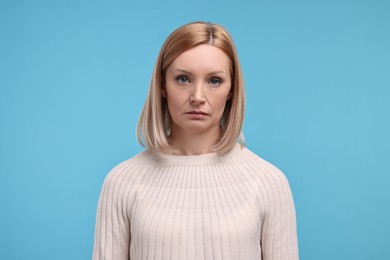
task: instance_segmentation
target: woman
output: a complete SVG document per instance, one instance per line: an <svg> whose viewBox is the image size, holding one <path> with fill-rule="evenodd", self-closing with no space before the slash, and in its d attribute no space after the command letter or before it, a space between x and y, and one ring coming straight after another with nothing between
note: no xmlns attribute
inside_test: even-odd
<svg viewBox="0 0 390 260"><path fill-rule="evenodd" d="M283 260L298 259L295 213L291 192L286 178L279 170L244 147L244 141L241 134L244 112L244 84L237 54L231 38L225 29L215 24L197 22L181 26L169 36L162 47L155 66L149 91L138 125L138 140L148 149L115 167L105 179L98 206L93 260L152 259L202 259Z"/></svg>

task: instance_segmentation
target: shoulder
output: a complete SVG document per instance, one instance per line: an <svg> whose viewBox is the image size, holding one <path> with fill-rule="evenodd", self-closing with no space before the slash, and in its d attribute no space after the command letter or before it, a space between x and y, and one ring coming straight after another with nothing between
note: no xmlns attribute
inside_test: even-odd
<svg viewBox="0 0 390 260"><path fill-rule="evenodd" d="M277 167L275 165L264 159L247 148L243 147L240 153L239 159L241 162L242 167L244 167L246 171L251 172L255 178L260 180L262 184L269 186L277 187L282 188L289 188L288 180L285 174Z"/></svg>
<svg viewBox="0 0 390 260"><path fill-rule="evenodd" d="M145 151L144 151L118 164L112 168L105 178L104 182L104 186L123 186L124 184L135 183L138 179L142 178L143 173L145 172L144 169L151 165L151 161L152 159L150 155Z"/></svg>

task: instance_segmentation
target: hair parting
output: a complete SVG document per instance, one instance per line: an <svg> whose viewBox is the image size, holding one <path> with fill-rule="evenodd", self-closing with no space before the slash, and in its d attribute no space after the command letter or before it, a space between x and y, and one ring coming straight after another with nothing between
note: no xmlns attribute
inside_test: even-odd
<svg viewBox="0 0 390 260"><path fill-rule="evenodd" d="M209 37L209 39L208 44L213 45L214 40L214 36L213 32L212 25L209 21L207 24L208 31Z"/></svg>

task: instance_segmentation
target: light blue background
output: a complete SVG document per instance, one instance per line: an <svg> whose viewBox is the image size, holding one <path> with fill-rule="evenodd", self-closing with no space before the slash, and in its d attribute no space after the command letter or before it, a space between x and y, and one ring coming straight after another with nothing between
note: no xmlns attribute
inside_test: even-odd
<svg viewBox="0 0 390 260"><path fill-rule="evenodd" d="M146 94L154 62L162 42L173 29L187 22L202 20L220 23L229 29L236 43L245 75L247 92L247 110L244 128L248 147L283 170L290 181L297 209L300 255L302 260L371 260L390 259L390 61L390 1L221 1L146 1L38 0L34 1L0 0L0 259L9 260L18 259L90 259L92 251L96 204L104 177L113 166L141 151L135 137L135 128Z"/></svg>

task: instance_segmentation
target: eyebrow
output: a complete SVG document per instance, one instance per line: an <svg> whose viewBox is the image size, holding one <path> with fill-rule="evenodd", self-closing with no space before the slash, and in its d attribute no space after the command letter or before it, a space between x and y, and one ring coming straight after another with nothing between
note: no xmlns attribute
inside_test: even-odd
<svg viewBox="0 0 390 260"><path fill-rule="evenodd" d="M173 70L176 71L188 74L192 74L191 72L184 69L177 69ZM213 71L207 74L221 74L221 73L225 74L225 71L221 70L216 70L218 71Z"/></svg>

